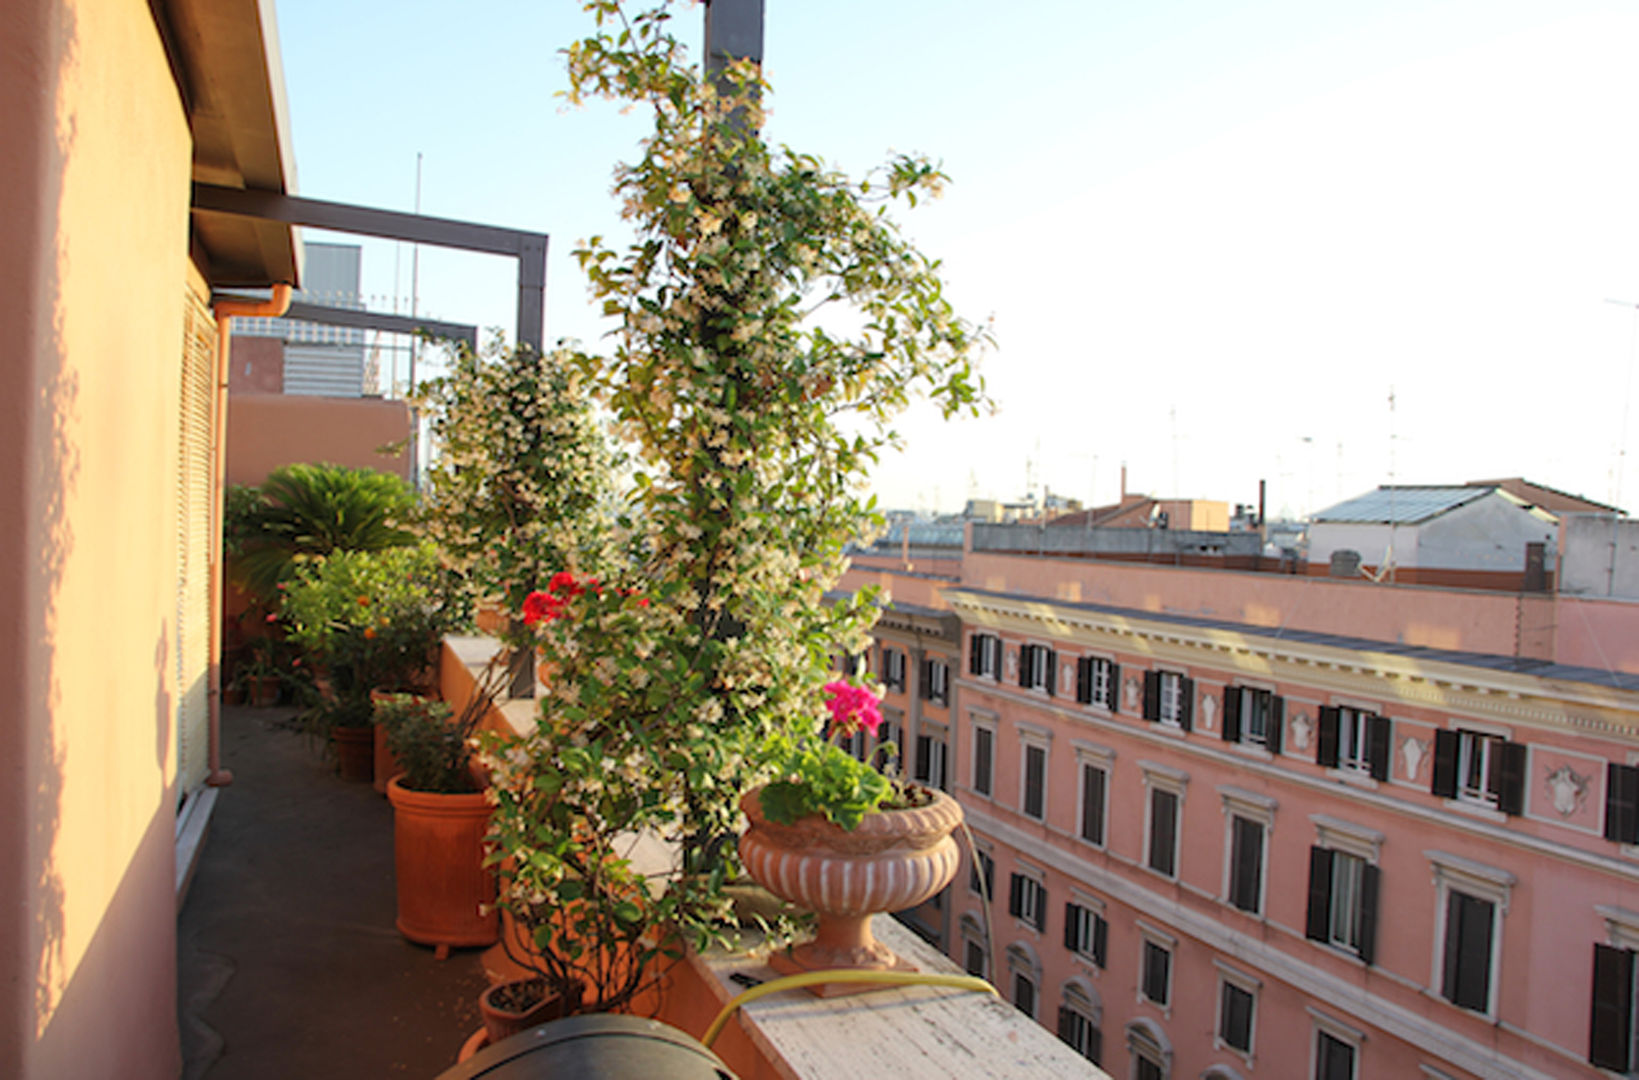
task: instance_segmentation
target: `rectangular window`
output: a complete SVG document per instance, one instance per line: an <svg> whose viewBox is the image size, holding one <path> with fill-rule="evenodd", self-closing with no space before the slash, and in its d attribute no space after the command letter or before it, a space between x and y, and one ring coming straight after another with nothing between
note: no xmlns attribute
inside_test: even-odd
<svg viewBox="0 0 1639 1080"><path fill-rule="evenodd" d="M1141 993L1144 998L1164 1008L1170 1003L1170 976L1171 952L1161 945L1153 941L1145 940L1143 951Z"/></svg>
<svg viewBox="0 0 1639 1080"><path fill-rule="evenodd" d="M1038 931L1044 930L1047 895L1044 885L1035 878L1014 872L1011 876L1009 914L1018 918Z"/></svg>
<svg viewBox="0 0 1639 1080"><path fill-rule="evenodd" d="M1472 896L1455 889L1447 891L1447 903L1441 995L1458 1006L1480 1012L1489 1012L1492 946L1496 908L1491 901Z"/></svg>
<svg viewBox="0 0 1639 1080"><path fill-rule="evenodd" d="M1019 681L1022 688L1041 690L1050 695L1055 693L1056 652L1052 649L1044 645L1026 644L1021 646Z"/></svg>
<svg viewBox="0 0 1639 1080"><path fill-rule="evenodd" d="M1082 782L1081 787L1080 838L1101 847L1105 842L1105 825L1107 774L1104 768L1095 764L1083 763L1081 772Z"/></svg>
<svg viewBox="0 0 1639 1080"><path fill-rule="evenodd" d="M1630 949L1595 944L1593 976L1589 1062L1594 1065L1620 1073L1630 1072L1635 1063L1634 1033L1637 1029L1634 1020L1635 952Z"/></svg>
<svg viewBox="0 0 1639 1080"><path fill-rule="evenodd" d="M1166 1075L1160 1063L1148 1055L1140 1053L1135 1058L1135 1069L1134 1074L1135 1080L1166 1080Z"/></svg>
<svg viewBox="0 0 1639 1080"><path fill-rule="evenodd" d="M1255 914L1261 912L1263 863L1265 840L1265 830L1262 823L1234 814L1231 819L1231 862L1229 870L1229 901L1235 908Z"/></svg>
<svg viewBox="0 0 1639 1080"><path fill-rule="evenodd" d="M965 941L965 961L964 966L967 973L980 978L986 977L986 960L984 947L978 942L970 938Z"/></svg>
<svg viewBox="0 0 1639 1080"><path fill-rule="evenodd" d="M1071 952L1090 960L1100 968L1106 967L1106 958L1108 927L1105 918L1093 909L1070 902L1065 905L1065 945Z"/></svg>
<svg viewBox="0 0 1639 1080"><path fill-rule="evenodd" d="M1041 821L1045 814L1045 790L1047 751L1045 746L1027 742L1024 746L1022 812L1027 816Z"/></svg>
<svg viewBox="0 0 1639 1080"><path fill-rule="evenodd" d="M890 690L904 691L906 683L906 653L899 649L883 647L881 656L882 678L885 687Z"/></svg>
<svg viewBox="0 0 1639 1080"><path fill-rule="evenodd" d="M994 736L992 730L986 727L974 727L973 732L974 753L972 783L975 793L989 797L992 793L992 783Z"/></svg>
<svg viewBox="0 0 1639 1080"><path fill-rule="evenodd" d="M986 851L977 851L977 861L970 866L969 889L975 893L980 893L987 898L994 897L995 866L993 857Z"/></svg>
<svg viewBox="0 0 1639 1080"><path fill-rule="evenodd" d="M1221 1041L1231 1048L1247 1054L1251 1054L1255 997L1249 990L1225 980L1221 985L1219 1028L1218 1034Z"/></svg>
<svg viewBox="0 0 1639 1080"><path fill-rule="evenodd" d="M921 667L919 688L920 698L942 705L948 705L949 666L945 661L931 658L923 661Z"/></svg>
<svg viewBox="0 0 1639 1080"><path fill-rule="evenodd" d="M1099 1064L1101 1057L1101 1032L1095 1023L1080 1010L1061 1006L1059 1013L1058 1034L1060 1039L1094 1064Z"/></svg>
<svg viewBox="0 0 1639 1080"><path fill-rule="evenodd" d="M1325 1031L1318 1031L1317 1036L1315 1080L1355 1080L1355 1048Z"/></svg>
<svg viewBox="0 0 1639 1080"><path fill-rule="evenodd" d="M1173 792L1152 787L1150 795L1149 848L1147 856L1147 864L1151 870L1169 877L1176 876L1177 827L1178 819L1178 796Z"/></svg>
<svg viewBox="0 0 1639 1080"><path fill-rule="evenodd" d="M1488 733L1460 729L1436 731L1435 752L1431 792L1439 796L1474 805L1495 808L1513 816L1523 812L1527 757L1527 747Z"/></svg>
<svg viewBox="0 0 1639 1080"><path fill-rule="evenodd" d="M1391 720L1359 708L1343 707L1321 707L1317 744L1317 764L1366 776L1381 781L1388 779L1392 735Z"/></svg>
<svg viewBox="0 0 1639 1080"><path fill-rule="evenodd" d="M969 668L970 674L998 680L1001 676L1002 662L1002 651L1000 638L994 634L974 633L970 638Z"/></svg>
<svg viewBox="0 0 1639 1080"><path fill-rule="evenodd" d="M1152 671L1144 673L1144 719L1188 731L1192 728L1194 681L1176 672L1164 671Z"/></svg>
<svg viewBox="0 0 1639 1080"><path fill-rule="evenodd" d="M1611 762L1607 767L1606 807L1604 829L1606 839L1625 844L1639 843L1639 767Z"/></svg>
<svg viewBox="0 0 1639 1080"><path fill-rule="evenodd" d="M1077 699L1079 703L1116 711L1116 688L1118 684L1118 665L1103 657L1083 657L1078 661L1077 676Z"/></svg>
<svg viewBox="0 0 1639 1080"><path fill-rule="evenodd" d="M914 778L918 781L938 790L946 790L946 744L942 734L927 733L917 735Z"/></svg>
<svg viewBox="0 0 1639 1080"><path fill-rule="evenodd" d="M1269 690L1249 687L1229 686L1224 691L1224 716L1222 734L1224 741L1264 747L1274 754L1281 751L1281 735L1284 724L1284 701Z"/></svg>
<svg viewBox="0 0 1639 1080"><path fill-rule="evenodd" d="M1034 1018L1036 1011L1036 987L1034 981L1022 972L1014 972L1014 993L1013 1000L1016 1007L1028 1016Z"/></svg>
<svg viewBox="0 0 1639 1080"><path fill-rule="evenodd" d="M1313 940L1353 953L1369 964L1373 962L1379 869L1364 858L1347 852L1317 846L1311 848L1309 893L1306 936Z"/></svg>

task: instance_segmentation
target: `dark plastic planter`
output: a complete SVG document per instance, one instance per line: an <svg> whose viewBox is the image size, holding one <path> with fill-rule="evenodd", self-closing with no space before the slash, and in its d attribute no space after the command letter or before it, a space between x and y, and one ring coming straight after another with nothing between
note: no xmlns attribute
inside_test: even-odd
<svg viewBox="0 0 1639 1080"><path fill-rule="evenodd" d="M483 1049L469 1059L440 1074L437 1080L542 1080L564 1078L586 1080L737 1080L713 1053L688 1034L661 1022L623 1015L593 1014L567 1018L529 1029Z"/></svg>

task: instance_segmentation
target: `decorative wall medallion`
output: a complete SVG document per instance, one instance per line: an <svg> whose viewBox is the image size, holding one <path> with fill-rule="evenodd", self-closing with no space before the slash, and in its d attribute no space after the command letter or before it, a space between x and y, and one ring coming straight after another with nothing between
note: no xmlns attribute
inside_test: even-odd
<svg viewBox="0 0 1639 1080"><path fill-rule="evenodd" d="M1408 736L1401 741L1402 771L1406 779L1416 781L1422 764L1427 757L1429 746L1427 741Z"/></svg>
<svg viewBox="0 0 1639 1080"><path fill-rule="evenodd" d="M1211 695L1202 693L1200 701L1200 710L1203 730L1214 730L1215 716L1218 706L1217 699Z"/></svg>
<svg viewBox="0 0 1639 1080"><path fill-rule="evenodd" d="M1140 690L1137 679L1134 677L1130 677L1125 681L1124 692L1125 711L1131 712L1137 709Z"/></svg>
<svg viewBox="0 0 1639 1080"><path fill-rule="evenodd" d="M1305 713L1299 712L1292 717L1289 723L1292 744L1294 748L1301 751L1308 749L1310 741L1313 722Z"/></svg>
<svg viewBox="0 0 1639 1080"><path fill-rule="evenodd" d="M1563 817L1570 817L1581 809L1587 797L1591 776L1585 776L1574 771L1569 764L1561 764L1558 768L1546 774L1546 786L1554 809Z"/></svg>

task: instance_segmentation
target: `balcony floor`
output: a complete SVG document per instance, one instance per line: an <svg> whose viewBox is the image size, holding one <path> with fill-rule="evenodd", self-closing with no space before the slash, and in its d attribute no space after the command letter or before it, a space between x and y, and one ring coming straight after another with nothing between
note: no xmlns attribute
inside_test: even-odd
<svg viewBox="0 0 1639 1080"><path fill-rule="evenodd" d="M298 1076L433 1077L453 1064L463 1040L481 1024L475 999L485 984L479 950L458 950L440 963L431 949L407 943L396 930L391 807L369 784L341 782L317 747L303 736L270 725L292 710L227 707L223 719L223 763L236 777L220 794L199 864L178 923L179 1013L186 1080L252 1080Z"/></svg>

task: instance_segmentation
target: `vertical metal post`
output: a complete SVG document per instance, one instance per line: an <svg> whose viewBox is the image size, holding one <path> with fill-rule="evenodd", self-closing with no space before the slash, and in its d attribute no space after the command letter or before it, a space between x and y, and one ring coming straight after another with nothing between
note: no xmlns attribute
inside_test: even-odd
<svg viewBox="0 0 1639 1080"><path fill-rule="evenodd" d="M521 240L518 256L518 271L517 342L523 346L531 346L538 351L544 351L544 295L548 238L544 235L526 237Z"/></svg>
<svg viewBox="0 0 1639 1080"><path fill-rule="evenodd" d="M705 50L707 75L714 80L718 79L731 59L748 58L759 65L763 63L764 27L764 0L708 0L705 13Z"/></svg>

